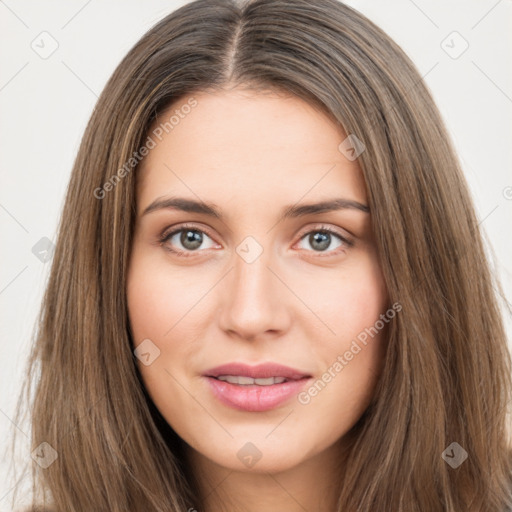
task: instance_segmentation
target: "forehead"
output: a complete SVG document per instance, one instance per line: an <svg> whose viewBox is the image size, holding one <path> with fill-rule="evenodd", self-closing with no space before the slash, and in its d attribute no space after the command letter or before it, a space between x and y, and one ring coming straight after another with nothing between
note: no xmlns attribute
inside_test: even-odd
<svg viewBox="0 0 512 512"><path fill-rule="evenodd" d="M238 194L245 194L255 198L257 194L287 196L289 200L296 201L310 190L319 193L333 193L333 188L362 202L366 200L364 181L357 161L350 161L337 149L346 136L343 130L316 107L293 95L232 90L212 93L198 93L176 100L154 123L149 134L155 142L155 146L144 159L141 166L138 195L146 202L176 189L201 192L215 196L227 189Z"/></svg>

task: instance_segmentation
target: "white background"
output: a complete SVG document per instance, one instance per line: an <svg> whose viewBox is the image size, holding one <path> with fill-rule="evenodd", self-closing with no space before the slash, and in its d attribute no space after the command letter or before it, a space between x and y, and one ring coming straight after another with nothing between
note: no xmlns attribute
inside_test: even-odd
<svg viewBox="0 0 512 512"><path fill-rule="evenodd" d="M30 1L0 0L0 139L1 151L0 226L1 230L0 305L2 316L0 336L1 361L0 380L0 510L9 510L13 484L6 476L7 466L4 453L12 425L13 411L49 266L35 257L31 249L43 236L55 241L56 228L74 158L86 124L99 94L120 60L138 39L160 19L186 2L182 1L70 0ZM462 0L458 1L408 0L371 1L367 0L349 0L349 4L370 18L398 42L415 63L436 101L457 149L472 192L481 224L487 233L496 258L496 270L503 283L508 300L512 300L512 165L511 135L512 115L512 2L508 0ZM45 60L30 47L38 43L44 30L59 43L57 50ZM449 45L455 53L463 43L452 31L457 31L470 46L455 60L442 47ZM507 317L508 332L512 333L511 322Z"/></svg>

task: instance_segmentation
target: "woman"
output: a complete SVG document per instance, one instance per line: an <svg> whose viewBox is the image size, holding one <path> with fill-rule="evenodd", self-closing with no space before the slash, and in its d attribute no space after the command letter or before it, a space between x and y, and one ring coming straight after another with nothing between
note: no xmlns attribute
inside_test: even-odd
<svg viewBox="0 0 512 512"><path fill-rule="evenodd" d="M256 0L249 2L201 0L187 4L162 20L140 40L119 65L103 91L85 133L71 177L30 370L40 369L33 401L33 463L40 502L53 511L303 510L336 511L500 511L512 506L512 473L506 409L512 392L510 356L477 221L458 161L434 102L412 63L391 39L361 14L337 1Z"/></svg>

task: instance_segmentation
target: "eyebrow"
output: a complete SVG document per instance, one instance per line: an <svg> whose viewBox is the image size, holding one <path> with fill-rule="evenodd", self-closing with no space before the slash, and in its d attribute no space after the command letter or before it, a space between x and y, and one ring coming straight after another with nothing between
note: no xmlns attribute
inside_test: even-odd
<svg viewBox="0 0 512 512"><path fill-rule="evenodd" d="M357 210L366 213L370 212L369 207L357 201L343 198L335 198L310 204L290 205L284 207L280 220L300 217L312 214L316 214L347 209ZM224 218L218 206L213 203L178 197L169 197L167 198L158 198L144 209L142 216L155 211L163 209L173 209L193 213L203 214L220 219Z"/></svg>

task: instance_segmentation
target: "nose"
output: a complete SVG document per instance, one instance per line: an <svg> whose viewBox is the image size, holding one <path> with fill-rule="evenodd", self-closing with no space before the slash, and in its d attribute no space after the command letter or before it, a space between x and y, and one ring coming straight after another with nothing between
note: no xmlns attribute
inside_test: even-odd
<svg viewBox="0 0 512 512"><path fill-rule="evenodd" d="M224 281L219 319L220 328L225 332L243 339L252 341L259 338L264 338L270 336L277 337L288 329L291 315L290 307L290 301L293 295L283 282L285 279L279 275L275 258L270 258L270 251L263 251L254 261L248 260L238 254L234 254L234 267Z"/></svg>

